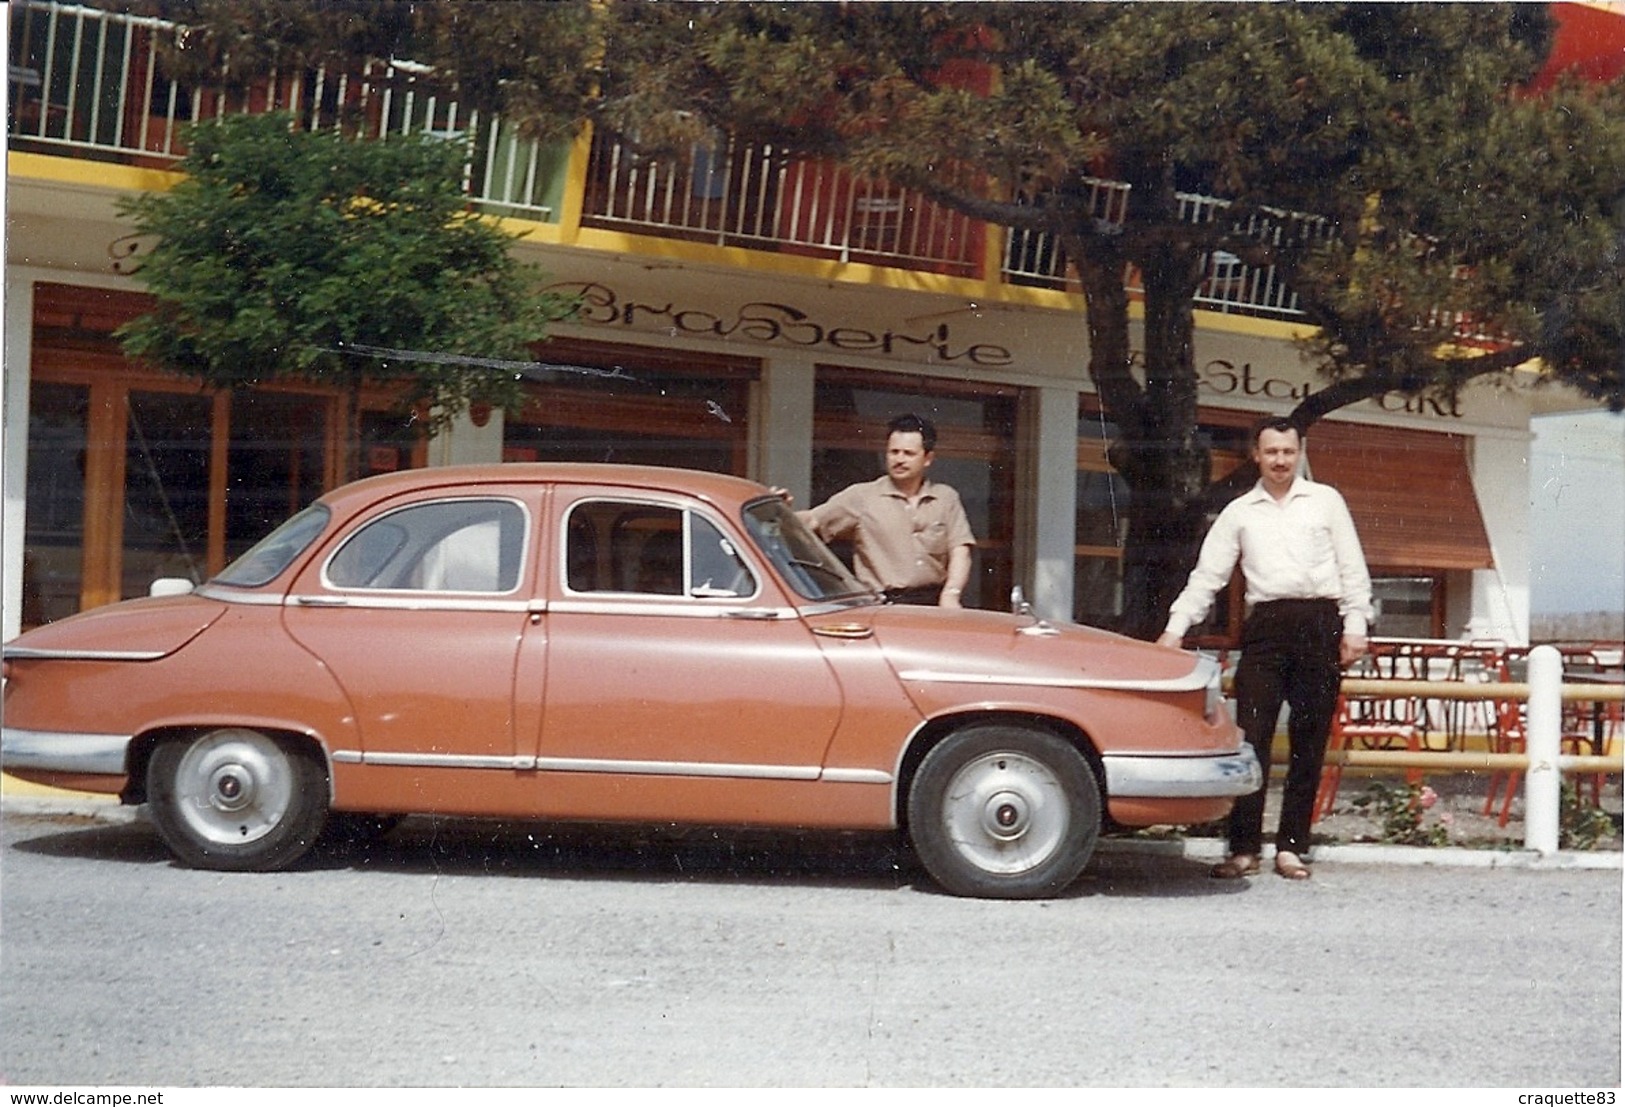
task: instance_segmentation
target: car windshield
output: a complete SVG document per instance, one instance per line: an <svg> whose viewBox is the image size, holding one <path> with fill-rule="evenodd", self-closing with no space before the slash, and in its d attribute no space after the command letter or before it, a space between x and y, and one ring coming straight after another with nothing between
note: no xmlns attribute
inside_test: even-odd
<svg viewBox="0 0 1625 1107"><path fill-rule="evenodd" d="M289 566L325 530L330 517L329 508L316 503L290 518L229 565L215 577L213 583L242 587L257 587L268 583Z"/></svg>
<svg viewBox="0 0 1625 1107"><path fill-rule="evenodd" d="M843 600L872 597L873 593L857 580L839 559L797 516L783 500L776 497L749 503L744 512L745 526L752 539L785 580L801 595L815 601Z"/></svg>

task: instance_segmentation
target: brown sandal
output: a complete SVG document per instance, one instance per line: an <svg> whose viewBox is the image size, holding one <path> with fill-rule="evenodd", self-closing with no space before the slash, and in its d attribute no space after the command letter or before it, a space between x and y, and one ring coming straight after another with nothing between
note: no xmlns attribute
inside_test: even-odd
<svg viewBox="0 0 1625 1107"><path fill-rule="evenodd" d="M1282 851L1277 853L1275 861L1275 872L1285 879L1297 881L1310 879L1311 871L1301 860L1297 854L1287 851Z"/></svg>
<svg viewBox="0 0 1625 1107"><path fill-rule="evenodd" d="M1260 870L1260 861L1258 856L1249 854L1235 854L1210 869L1210 877L1217 879L1236 879L1257 874Z"/></svg>

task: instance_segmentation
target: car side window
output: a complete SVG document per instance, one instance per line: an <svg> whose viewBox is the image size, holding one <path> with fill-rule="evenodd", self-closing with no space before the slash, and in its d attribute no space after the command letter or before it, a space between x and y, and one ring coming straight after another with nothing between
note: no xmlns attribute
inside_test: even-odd
<svg viewBox="0 0 1625 1107"><path fill-rule="evenodd" d="M389 513L366 524L348 538L326 568L327 583L336 588L377 589L477 593L507 593L518 587L526 529L524 508L512 501L480 499L445 501L410 506Z"/></svg>
<svg viewBox="0 0 1625 1107"><path fill-rule="evenodd" d="M755 578L729 539L704 517L690 514L692 561L689 592L695 597L740 597L752 595L756 589Z"/></svg>
<svg viewBox="0 0 1625 1107"><path fill-rule="evenodd" d="M702 598L745 596L755 593L755 578L724 534L712 522L690 511L656 505L607 501L588 501L573 507L565 529L565 583L572 593L604 592Z"/></svg>

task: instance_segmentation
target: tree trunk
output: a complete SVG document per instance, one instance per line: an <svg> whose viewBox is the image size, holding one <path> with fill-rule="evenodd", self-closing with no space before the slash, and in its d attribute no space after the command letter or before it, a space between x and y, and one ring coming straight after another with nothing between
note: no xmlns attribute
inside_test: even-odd
<svg viewBox="0 0 1625 1107"><path fill-rule="evenodd" d="M1145 310L1143 381L1134 374L1123 257L1097 249L1077 266L1084 287L1091 340L1090 373L1108 418L1118 427L1108 458L1130 490L1123 554L1123 611L1117 628L1125 635L1153 640L1165 626L1169 606L1182 588L1206 528L1204 497L1209 475L1209 456L1197 427L1197 381L1193 350L1194 320L1192 299L1201 275L1202 255L1185 243L1168 243L1147 250L1137 259L1143 279Z"/></svg>
<svg viewBox="0 0 1625 1107"><path fill-rule="evenodd" d="M1136 638L1153 639L1165 628L1169 606L1183 588L1206 528L1203 502L1210 471L1210 454L1198 431L1198 384L1193 351L1194 331L1193 297L1201 276L1202 255L1182 243L1160 245L1140 259L1145 301L1145 398L1142 421L1123 439L1123 452L1130 472L1130 518L1124 558L1124 606L1121 631Z"/></svg>

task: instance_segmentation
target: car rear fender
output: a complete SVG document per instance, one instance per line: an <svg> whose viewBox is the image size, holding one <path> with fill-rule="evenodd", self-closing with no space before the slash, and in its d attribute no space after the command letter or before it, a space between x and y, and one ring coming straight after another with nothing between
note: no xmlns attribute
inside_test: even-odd
<svg viewBox="0 0 1625 1107"><path fill-rule="evenodd" d="M148 796L148 776L153 753L165 740L201 737L215 730L230 727L238 727L286 737L321 765L327 785L329 806L334 800L332 762L325 744L318 736L296 726L262 720L225 719L206 722L160 725L144 731L133 738L127 754L127 782L120 798L122 803L132 805L146 803Z"/></svg>

